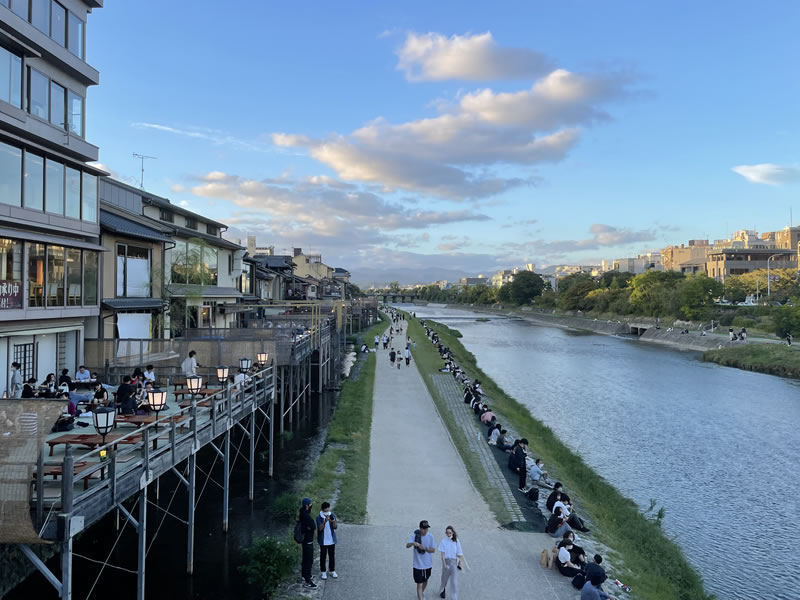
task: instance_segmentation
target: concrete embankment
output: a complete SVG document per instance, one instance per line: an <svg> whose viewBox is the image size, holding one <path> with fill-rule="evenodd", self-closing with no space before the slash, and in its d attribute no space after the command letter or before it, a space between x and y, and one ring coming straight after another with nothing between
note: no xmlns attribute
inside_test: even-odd
<svg viewBox="0 0 800 600"><path fill-rule="evenodd" d="M704 336L701 335L697 324L689 322L677 322L674 326L662 322L658 329L655 318L641 317L612 320L591 318L578 315L558 314L548 310L525 307L519 309L513 308L500 308L483 306L445 305L449 308L494 314L519 318L542 325L560 327L573 330L586 331L604 335L618 336L661 345L685 351L704 351L741 343L728 341L727 333L708 333ZM688 329L690 333L680 333L684 329ZM762 343L767 340L758 339Z"/></svg>

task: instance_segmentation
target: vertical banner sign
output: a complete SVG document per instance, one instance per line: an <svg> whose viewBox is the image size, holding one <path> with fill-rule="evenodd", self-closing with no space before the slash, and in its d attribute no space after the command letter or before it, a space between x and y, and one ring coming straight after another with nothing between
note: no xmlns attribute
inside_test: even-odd
<svg viewBox="0 0 800 600"><path fill-rule="evenodd" d="M23 287L21 282L17 281L12 281L0 280L0 309L9 309L22 308L22 291Z"/></svg>

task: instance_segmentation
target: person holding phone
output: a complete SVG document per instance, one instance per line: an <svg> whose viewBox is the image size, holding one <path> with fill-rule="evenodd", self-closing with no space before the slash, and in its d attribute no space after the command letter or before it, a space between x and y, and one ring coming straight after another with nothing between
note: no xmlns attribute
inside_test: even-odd
<svg viewBox="0 0 800 600"><path fill-rule="evenodd" d="M448 525L445 531L445 536L440 543L438 549L441 554L442 564L442 572L440 588L440 598L446 598L446 587L449 582L450 588L450 596L452 600L457 600L458 596L458 572L461 568L461 564L463 557L463 552L456 531L452 526Z"/></svg>
<svg viewBox="0 0 800 600"><path fill-rule="evenodd" d="M323 502L321 506L321 510L319 514L316 518L316 522L318 533L318 541L320 548L320 561L321 579L326 581L328 572L333 579L338 578L335 568L335 546L337 542L336 530L338 526L336 516L331 511L330 502ZM326 570L326 557L328 564L329 570Z"/></svg>

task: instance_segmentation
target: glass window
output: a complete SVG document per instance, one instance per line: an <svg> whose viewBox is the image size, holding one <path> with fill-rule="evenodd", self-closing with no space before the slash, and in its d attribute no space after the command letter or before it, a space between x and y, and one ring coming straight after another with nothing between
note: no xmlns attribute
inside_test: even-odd
<svg viewBox="0 0 800 600"><path fill-rule="evenodd" d="M0 47L0 100L4 101L16 107L21 108L22 68L22 61L20 57L4 48Z"/></svg>
<svg viewBox="0 0 800 600"><path fill-rule="evenodd" d="M31 23L38 29L46 35L50 36L50 14L51 0L32 0L31 5Z"/></svg>
<svg viewBox="0 0 800 600"><path fill-rule="evenodd" d="M65 254L64 247L47 245L47 290L46 294L48 307L59 307L64 306L65 296L64 297L65 274Z"/></svg>
<svg viewBox="0 0 800 600"><path fill-rule="evenodd" d="M67 101L69 131L74 134L83 137L84 133L83 128L83 114L84 98L69 89L67 92Z"/></svg>
<svg viewBox="0 0 800 600"><path fill-rule="evenodd" d="M65 216L73 218L80 219L81 215L81 172L68 166L66 170L65 195Z"/></svg>
<svg viewBox="0 0 800 600"><path fill-rule="evenodd" d="M58 84L51 81L50 86L50 122L58 127L65 128L65 88Z"/></svg>
<svg viewBox="0 0 800 600"><path fill-rule="evenodd" d="M197 220L195 218L191 217L186 217L185 220L185 226L190 229L197 230L198 226Z"/></svg>
<svg viewBox="0 0 800 600"><path fill-rule="evenodd" d="M45 209L47 212L64 215L64 165L48 159L46 163Z"/></svg>
<svg viewBox="0 0 800 600"><path fill-rule="evenodd" d="M163 208L160 208L160 220L167 222L173 223L174 221L174 214L169 211Z"/></svg>
<svg viewBox="0 0 800 600"><path fill-rule="evenodd" d="M28 0L11 0L11 7L14 12L22 18L26 20L28 19Z"/></svg>
<svg viewBox="0 0 800 600"><path fill-rule="evenodd" d="M97 195L98 181L96 176L83 172L82 200L82 218L84 221L97 222Z"/></svg>
<svg viewBox="0 0 800 600"><path fill-rule="evenodd" d="M217 248L205 246L203 250L203 267L204 279L203 283L206 285L217 285L217 276L218 254Z"/></svg>
<svg viewBox="0 0 800 600"><path fill-rule="evenodd" d="M93 251L84 251L83 254L84 267L83 271L84 281L84 296L83 305L98 305L98 253Z"/></svg>
<svg viewBox="0 0 800 600"><path fill-rule="evenodd" d="M44 159L41 157L26 151L25 156L24 189L24 207L34 209L40 211L44 209Z"/></svg>
<svg viewBox="0 0 800 600"><path fill-rule="evenodd" d="M208 234L210 235L217 236L218 234L218 229L216 225L208 224L207 223L206 229Z"/></svg>
<svg viewBox="0 0 800 600"><path fill-rule="evenodd" d="M21 206L21 187L22 183L21 172L21 149L0 142L0 202L6 204L14 206Z"/></svg>
<svg viewBox="0 0 800 600"><path fill-rule="evenodd" d="M187 263L187 284L193 284L200 285L204 283L203 254L203 247L199 244L188 241L188 249L186 257Z"/></svg>
<svg viewBox="0 0 800 600"><path fill-rule="evenodd" d="M45 120L49 119L49 78L34 69L29 69L29 90L28 111L32 114Z"/></svg>
<svg viewBox="0 0 800 600"><path fill-rule="evenodd" d="M10 239L0 239L0 309L23 308L22 298L24 288L22 280L22 265L23 259L22 242Z"/></svg>
<svg viewBox="0 0 800 600"><path fill-rule="evenodd" d="M51 12L51 38L62 46L65 46L66 38L66 9L56 2L53 2Z"/></svg>
<svg viewBox="0 0 800 600"><path fill-rule="evenodd" d="M187 247L185 242L177 242L175 247L169 250L168 257L168 262L170 266L170 279L171 283L187 283L187 279L186 275Z"/></svg>
<svg viewBox="0 0 800 600"><path fill-rule="evenodd" d="M84 58L83 45L84 36L83 35L84 23L74 14L69 11L68 19L67 46L70 52L82 59Z"/></svg>
<svg viewBox="0 0 800 600"><path fill-rule="evenodd" d="M28 307L44 307L44 302L45 262L45 244L28 243Z"/></svg>
<svg viewBox="0 0 800 600"><path fill-rule="evenodd" d="M66 266L67 288L67 306L80 306L82 300L81 253L80 249L66 248Z"/></svg>
<svg viewBox="0 0 800 600"><path fill-rule="evenodd" d="M119 243L117 253L117 296L142 297L150 297L150 253L148 248L142 248Z"/></svg>

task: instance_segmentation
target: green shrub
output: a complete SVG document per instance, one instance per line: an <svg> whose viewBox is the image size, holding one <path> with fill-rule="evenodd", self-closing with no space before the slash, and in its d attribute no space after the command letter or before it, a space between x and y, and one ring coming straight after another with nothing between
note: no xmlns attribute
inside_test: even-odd
<svg viewBox="0 0 800 600"><path fill-rule="evenodd" d="M765 316L758 319L758 329L770 332L774 332L776 328L774 319L769 316Z"/></svg>
<svg viewBox="0 0 800 600"><path fill-rule="evenodd" d="M732 319L732 325L737 328L743 327L748 328L754 328L758 325L758 321L754 318L742 316L738 316Z"/></svg>
<svg viewBox="0 0 800 600"><path fill-rule="evenodd" d="M277 497L273 506L273 518L278 521L284 523L290 523L296 521L299 511L301 498L295 493L291 492L284 492Z"/></svg>
<svg viewBox="0 0 800 600"><path fill-rule="evenodd" d="M246 576L248 583L260 586L264 594L269 598L280 582L291 575L299 561L299 545L289 538L282 540L271 537L265 537L256 540L253 545L246 549L247 562L238 568Z"/></svg>

